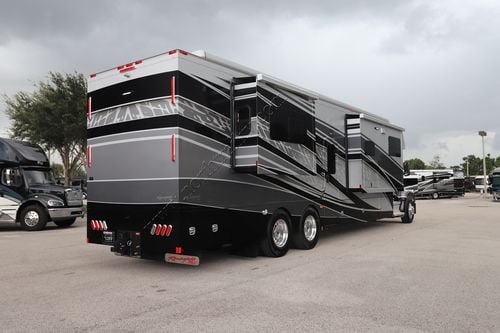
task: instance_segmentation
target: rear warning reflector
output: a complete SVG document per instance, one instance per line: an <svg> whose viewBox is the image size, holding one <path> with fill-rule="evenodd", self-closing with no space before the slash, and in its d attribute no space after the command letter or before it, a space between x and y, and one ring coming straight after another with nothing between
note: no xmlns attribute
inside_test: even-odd
<svg viewBox="0 0 500 333"><path fill-rule="evenodd" d="M175 148L176 148L175 139L175 134L172 134L171 137L171 160L174 161L175 161L176 157L176 153Z"/></svg>
<svg viewBox="0 0 500 333"><path fill-rule="evenodd" d="M171 263L181 264L193 266L199 266L199 261L200 263L199 257L195 256L186 255L174 254L166 253L165 256L165 261Z"/></svg>
<svg viewBox="0 0 500 333"><path fill-rule="evenodd" d="M89 169L92 165L92 148L89 144L89 146L87 146L87 163Z"/></svg>
<svg viewBox="0 0 500 333"><path fill-rule="evenodd" d="M171 103L174 104L175 104L175 86L176 82L175 81L175 76L172 76L171 81Z"/></svg>
<svg viewBox="0 0 500 333"><path fill-rule="evenodd" d="M92 103L92 99L89 95L87 103L87 118L89 122L91 119L91 113Z"/></svg>

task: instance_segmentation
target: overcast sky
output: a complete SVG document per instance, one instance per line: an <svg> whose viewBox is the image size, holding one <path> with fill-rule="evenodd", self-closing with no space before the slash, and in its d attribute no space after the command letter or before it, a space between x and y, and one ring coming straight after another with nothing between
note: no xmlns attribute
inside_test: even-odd
<svg viewBox="0 0 500 333"><path fill-rule="evenodd" d="M0 13L0 93L11 95L20 90L31 91L35 82L45 79L48 71L91 73L117 65L177 48L193 51L201 49L377 114L406 129L404 159L416 157L428 162L437 154L447 166L459 164L463 156L470 154L481 155L481 141L477 130L487 130L486 152L500 156L500 1L445 1L348 0L302 1L215 1L114 1L96 0L74 1L2 1ZM0 135L4 136L9 125L3 102L0 106Z"/></svg>

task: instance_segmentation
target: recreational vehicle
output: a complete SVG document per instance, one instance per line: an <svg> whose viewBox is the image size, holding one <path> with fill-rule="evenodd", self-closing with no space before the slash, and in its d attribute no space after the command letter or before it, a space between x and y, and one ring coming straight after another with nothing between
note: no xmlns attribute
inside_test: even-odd
<svg viewBox="0 0 500 333"><path fill-rule="evenodd" d="M52 221L60 227L66 227L72 225L78 217L83 217L82 200L82 195L81 191L57 185L49 165L48 159L42 149L37 145L22 141L0 138L0 222L19 222L24 230L42 230L48 221Z"/></svg>
<svg viewBox="0 0 500 333"><path fill-rule="evenodd" d="M463 174L462 172L455 172L451 169L446 169L444 170L410 170L409 174L404 176L404 180L405 190L413 192L416 198L421 197L429 197L433 199L436 199L444 197L448 197L463 196L465 193L465 184Z"/></svg>
<svg viewBox="0 0 500 333"><path fill-rule="evenodd" d="M401 217L404 223L412 223L416 209L413 194L403 192L403 129L378 116L201 51L191 53L181 50L173 50L160 55L135 61L91 75L88 80L88 211L87 239L89 243L109 245L115 254L198 265L198 250L229 244L243 248L258 248L264 256L278 257L285 255L290 247L310 249L316 246L322 225L343 221L374 221L384 218Z"/></svg>
<svg viewBox="0 0 500 333"><path fill-rule="evenodd" d="M500 167L498 167L493 170L490 175L491 192L492 192L493 199L496 201L500 200Z"/></svg>

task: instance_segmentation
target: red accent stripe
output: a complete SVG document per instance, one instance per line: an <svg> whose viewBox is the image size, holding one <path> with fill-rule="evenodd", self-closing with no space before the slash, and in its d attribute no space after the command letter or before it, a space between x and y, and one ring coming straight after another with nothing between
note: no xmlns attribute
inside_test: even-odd
<svg viewBox="0 0 500 333"><path fill-rule="evenodd" d="M90 78L92 78L96 77L97 74L92 74L91 73Z"/></svg>
<svg viewBox="0 0 500 333"><path fill-rule="evenodd" d="M188 55L188 52L183 50L178 50L180 54L187 55Z"/></svg>
<svg viewBox="0 0 500 333"><path fill-rule="evenodd" d="M176 53L177 51L177 49L172 50L168 51L168 54L171 55Z"/></svg>
<svg viewBox="0 0 500 333"><path fill-rule="evenodd" d="M172 76L171 81L171 103L174 104L175 104L175 76Z"/></svg>
<svg viewBox="0 0 500 333"><path fill-rule="evenodd" d="M171 160L174 161L175 161L176 157L175 144L175 134L172 134L171 139Z"/></svg>
<svg viewBox="0 0 500 333"><path fill-rule="evenodd" d="M139 60L135 61L135 64L137 65L142 63L142 60Z"/></svg>

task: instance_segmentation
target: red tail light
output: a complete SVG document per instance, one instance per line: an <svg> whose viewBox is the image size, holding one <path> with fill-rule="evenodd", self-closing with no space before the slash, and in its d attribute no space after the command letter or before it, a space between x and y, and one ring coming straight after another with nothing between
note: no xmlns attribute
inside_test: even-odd
<svg viewBox="0 0 500 333"><path fill-rule="evenodd" d="M175 253L178 254L182 254L183 252L183 248L181 247L176 247L175 249Z"/></svg>
<svg viewBox="0 0 500 333"><path fill-rule="evenodd" d="M172 229L172 225L168 225L166 229L165 235L168 237L170 236Z"/></svg>

